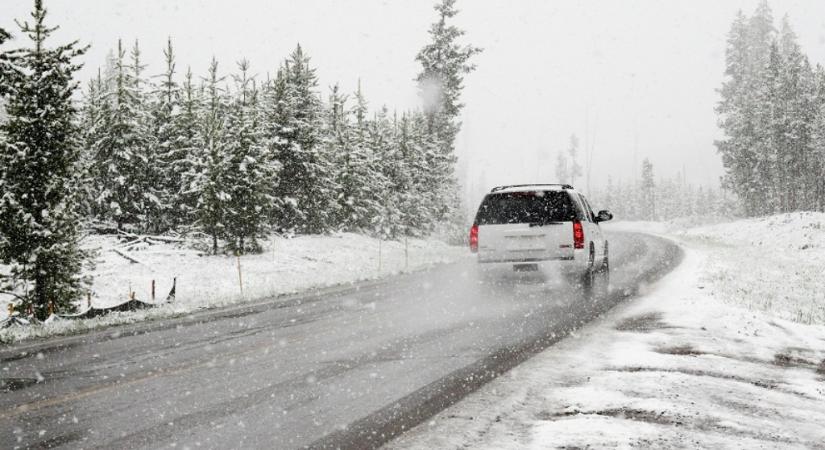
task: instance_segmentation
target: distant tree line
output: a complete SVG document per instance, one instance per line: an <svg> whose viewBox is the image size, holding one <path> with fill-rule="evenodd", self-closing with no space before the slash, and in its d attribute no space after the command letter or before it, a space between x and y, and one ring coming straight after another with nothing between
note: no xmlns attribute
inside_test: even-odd
<svg viewBox="0 0 825 450"><path fill-rule="evenodd" d="M726 170L725 183L741 200L744 213L751 216L798 210L825 210L825 68L819 65L812 67L807 57L802 51L786 15L777 32L768 2L763 0L751 16L739 12L732 24L727 43L725 79L720 90L721 100L718 105L719 123L725 136L716 144Z"/></svg>
<svg viewBox="0 0 825 450"><path fill-rule="evenodd" d="M710 217L714 218L733 217L740 214L739 199L732 193L722 188L692 185L686 182L682 173L670 178L662 177L655 177L652 163L646 158L642 161L640 178L634 180L618 181L609 176L605 188L596 189L591 192L591 202L596 209L609 209L618 220L638 220L661 221L692 217Z"/></svg>
<svg viewBox="0 0 825 450"><path fill-rule="evenodd" d="M455 174L455 137L460 129L462 78L475 68L469 61L480 49L458 43L464 32L449 23L456 13L455 0L442 0L436 5L437 19L429 30L430 42L416 55L422 69L416 79L425 102L423 110L397 113L386 108L370 111L361 86L352 94L344 94L336 84L322 98L314 67L299 44L271 76L254 75L248 61L240 60L233 71L224 71L214 58L205 76L197 77L189 69L180 75L171 40L164 50L166 64L162 74L149 75L137 41L127 50L120 41L105 67L90 81L79 104L72 99L78 87L72 76L80 67L74 60L85 52L76 43L50 48L42 0L35 0L32 25L23 24L21 31L31 40L31 47L0 52L0 91L7 115L0 124L0 262L10 270L0 274L0 293L14 297L22 308L33 306L35 315L44 318L48 310L67 311L86 289L81 275L88 256L78 246L84 223L97 228L147 233L196 232L209 236L212 252L256 252L261 238L271 231L287 233L322 233L340 230L368 233L384 238L431 233L440 223L463 224ZM0 29L0 45L13 36Z"/></svg>

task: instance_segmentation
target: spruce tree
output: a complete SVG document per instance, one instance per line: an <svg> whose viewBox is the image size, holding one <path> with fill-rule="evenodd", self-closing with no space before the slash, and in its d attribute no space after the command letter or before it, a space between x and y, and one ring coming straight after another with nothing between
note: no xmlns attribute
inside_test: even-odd
<svg viewBox="0 0 825 450"><path fill-rule="evenodd" d="M162 201L163 193L162 185L163 181L163 174L159 164L156 135L150 109L150 102L148 93L151 89L150 82L143 76L146 66L143 62L138 40L136 40L130 52L131 63L128 68L131 72L133 110L135 157L131 182L135 191L133 207L136 221L136 229L140 231L159 232L165 229L163 216L164 208Z"/></svg>
<svg viewBox="0 0 825 450"><path fill-rule="evenodd" d="M16 297L24 309L32 305L36 317L44 319L52 304L56 312L67 312L74 309L73 301L81 297L84 290L83 267L88 255L79 246L81 220L79 216L76 179L80 158L80 135L77 125L77 114L72 97L78 86L73 80L73 75L81 66L73 61L86 51L75 42L50 48L46 42L55 29L44 24L46 13L41 0L36 0L31 22L21 23L21 32L31 40L31 47L3 52L1 58L15 68L3 74L8 118L0 125L0 248L0 261L11 269L0 278L1 290Z"/></svg>
<svg viewBox="0 0 825 450"><path fill-rule="evenodd" d="M197 198L195 209L195 226L210 237L212 253L217 254L219 250L219 240L224 237L226 226L225 222L227 202L229 195L224 188L223 183L227 170L226 164L227 160L224 155L226 144L226 119L227 105L226 94L220 85L224 78L218 75L218 63L213 56L209 69L208 76L205 80L203 104L199 118L199 126L197 135L198 155L190 188Z"/></svg>
<svg viewBox="0 0 825 450"><path fill-rule="evenodd" d="M166 231L180 224L183 219L178 206L182 189L183 172L187 155L183 133L179 127L180 123L178 116L181 112L181 94L179 84L175 81L176 65L174 53L170 37L163 52L166 65L164 73L159 76L160 80L153 93L151 109L152 134L154 163L149 173L157 198L157 207L153 223L158 231Z"/></svg>
<svg viewBox="0 0 825 450"><path fill-rule="evenodd" d="M780 161L782 177L779 183L783 193L781 211L790 211L809 208L812 204L811 194L815 189L808 170L812 166L811 147L811 135L817 107L815 100L815 84L814 75L808 59L802 52L796 41L796 36L790 26L786 15L781 28L779 42L782 64L779 76L778 102L783 114L775 125L779 127L780 137L776 142L782 151L783 157Z"/></svg>
<svg viewBox="0 0 825 450"><path fill-rule="evenodd" d="M180 92L180 113L174 116L176 133L178 133L177 150L179 152L171 166L167 166L170 176L181 177L178 193L174 193L172 208L172 217L178 228L186 231L197 218L199 167L202 155L199 122L202 111L202 103L201 92L194 83L191 68L187 68Z"/></svg>
<svg viewBox="0 0 825 450"><path fill-rule="evenodd" d="M261 251L258 240L266 230L266 219L273 200L268 194L266 183L271 178L268 164L264 156L258 113L258 91L254 80L249 77L249 64L247 60L242 60L237 64L241 74L234 77L236 89L235 97L228 111L227 118L225 154L226 162L221 184L227 194L224 219L226 239L230 249L238 254Z"/></svg>
<svg viewBox="0 0 825 450"><path fill-rule="evenodd" d="M809 172L810 181L809 185L813 195L811 202L811 208L820 211L825 211L825 69L821 66L817 65L815 72L815 97L816 101L815 106L811 140L811 154Z"/></svg>
<svg viewBox="0 0 825 450"><path fill-rule="evenodd" d="M358 157L358 165L360 169L360 178L362 185L359 189L359 197L365 219L369 224L367 229L379 237L385 239L396 237L399 233L400 214L397 202L397 194L404 184L402 179L404 168L403 163L400 159L392 125L388 117L388 111L384 106L368 124L369 137L365 147L360 148L361 153Z"/></svg>
<svg viewBox="0 0 825 450"><path fill-rule="evenodd" d="M104 104L107 95L100 70L97 77L89 81L82 105L81 116L82 150L81 154L82 180L81 187L83 196L82 205L83 216L89 218L96 217L97 211L95 200L95 190L96 178L94 173L97 144L102 135L104 112Z"/></svg>
<svg viewBox="0 0 825 450"><path fill-rule="evenodd" d="M559 183L568 183L570 171L566 155L561 151L557 153L555 169L556 181Z"/></svg>
<svg viewBox="0 0 825 450"><path fill-rule="evenodd" d="M775 178L778 153L783 150L776 147L774 122L777 91L781 62L776 42L772 14L767 2L763 0L750 18L739 12L736 16L728 36L725 77L720 93L722 98L717 107L717 111L720 116L719 124L726 137L716 143L726 170L726 181L740 197L748 215L764 214L777 208L780 203Z"/></svg>
<svg viewBox="0 0 825 450"><path fill-rule="evenodd" d="M322 134L323 107L317 92L317 79L314 69L310 67L308 58L305 54L299 44L279 70L273 86L267 114L271 120L266 134L270 151L281 166L278 185L275 190L277 200L275 218L278 227L287 232L320 233L329 231L335 212L335 195L336 189L331 157L322 144Z"/></svg>
<svg viewBox="0 0 825 450"><path fill-rule="evenodd" d="M396 157L392 162L394 166L393 176L390 176L389 181L395 193L395 199L400 218L400 232L405 235L420 236L430 232L436 219L433 211L434 195L425 189L426 176L429 170L424 153L426 148L432 148L430 144L430 136L426 131L426 119L420 114L403 114L399 121L396 133Z"/></svg>
<svg viewBox="0 0 825 450"><path fill-rule="evenodd" d="M568 153L570 160L570 164L568 173L570 180L570 184L575 185L576 177L581 176L582 174L582 168L578 161L579 139L574 133L570 138L570 145L568 149Z"/></svg>
<svg viewBox="0 0 825 450"><path fill-rule="evenodd" d="M146 190L147 150L148 145L145 118L140 91L141 82L134 74L140 74L141 66L138 53L133 52L133 66L129 66L126 61L126 53L120 40L118 41L108 99L103 105L102 118L102 132L94 150L96 155L94 171L96 180L96 201L101 219L113 221L119 230L126 228L137 230L142 229L146 210L146 195L152 195Z"/></svg>
<svg viewBox="0 0 825 450"><path fill-rule="evenodd" d="M10 77L13 72L12 68L9 62L10 55L4 53L0 53L0 100L10 89ZM4 29L0 27L0 45L1 45L8 40L11 39L11 34ZM2 103L0 103L0 112L2 112Z"/></svg>
<svg viewBox="0 0 825 450"><path fill-rule="evenodd" d="M459 44L459 40L465 32L449 22L456 16L455 0L442 0L435 7L437 18L429 30L430 40L421 50L415 58L423 68L416 78L424 103L424 110L427 120L427 130L439 143L437 156L440 172L433 175L441 180L441 186L434 190L440 195L439 200L443 205L440 209L444 212L444 219L449 218L456 228L462 228L461 206L458 200L458 185L454 175L455 153L455 139L461 127L459 116L463 105L460 100L465 75L473 71L476 66L469 61L482 50L475 46Z"/></svg>
<svg viewBox="0 0 825 450"><path fill-rule="evenodd" d="M653 220L657 218L656 209L655 186L653 171L653 166L649 159L645 158L642 164L641 195L642 193L641 205L644 212L644 218L647 220Z"/></svg>

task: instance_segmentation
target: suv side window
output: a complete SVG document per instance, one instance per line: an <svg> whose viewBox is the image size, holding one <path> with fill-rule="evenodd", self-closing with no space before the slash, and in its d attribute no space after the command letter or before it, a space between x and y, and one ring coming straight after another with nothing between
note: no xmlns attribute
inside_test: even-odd
<svg viewBox="0 0 825 450"><path fill-rule="evenodd" d="M580 194L574 192L570 192L570 197L572 201L575 206L576 214L576 220L589 221L590 217L582 200Z"/></svg>
<svg viewBox="0 0 825 450"><path fill-rule="evenodd" d="M580 194L578 194L579 199L584 211L585 215L588 218L586 219L592 223L595 223L595 217L588 203L584 196Z"/></svg>

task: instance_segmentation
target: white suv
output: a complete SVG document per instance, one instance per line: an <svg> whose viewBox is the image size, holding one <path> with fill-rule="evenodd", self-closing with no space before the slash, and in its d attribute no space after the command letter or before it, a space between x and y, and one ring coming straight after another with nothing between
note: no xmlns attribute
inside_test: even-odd
<svg viewBox="0 0 825 450"><path fill-rule="evenodd" d="M593 288L596 277L601 274L606 280L609 269L608 244L598 223L612 219L612 214L604 209L595 216L585 197L568 184L539 184L527 185L502 186L494 188L483 198L470 233L470 250L477 253L479 263L512 263L515 270L538 270L538 263L549 261L559 261L564 274L588 290Z"/></svg>

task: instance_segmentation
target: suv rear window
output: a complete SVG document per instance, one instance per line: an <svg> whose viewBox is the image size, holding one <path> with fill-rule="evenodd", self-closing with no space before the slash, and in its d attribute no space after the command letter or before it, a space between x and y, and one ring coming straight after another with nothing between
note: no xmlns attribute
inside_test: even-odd
<svg viewBox="0 0 825 450"><path fill-rule="evenodd" d="M535 192L521 192L488 194L483 201L477 214L475 223L479 225L507 224L518 223L538 223L572 221L576 218L576 213L568 193L563 191L537 191Z"/></svg>

